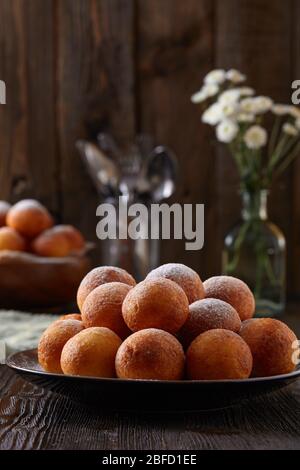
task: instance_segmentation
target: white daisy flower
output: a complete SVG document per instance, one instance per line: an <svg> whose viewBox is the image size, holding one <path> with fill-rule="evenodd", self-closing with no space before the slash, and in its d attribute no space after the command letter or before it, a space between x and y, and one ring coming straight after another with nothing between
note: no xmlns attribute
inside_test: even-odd
<svg viewBox="0 0 300 470"><path fill-rule="evenodd" d="M236 104L238 101L240 97L240 93L238 89L229 89L220 94L218 101L222 104L226 105L229 104Z"/></svg>
<svg viewBox="0 0 300 470"><path fill-rule="evenodd" d="M290 106L289 113L290 115L296 119L300 118L300 108L295 106Z"/></svg>
<svg viewBox="0 0 300 470"><path fill-rule="evenodd" d="M246 98L241 101L241 108L242 112L256 114L262 114L267 112L271 109L273 105L273 101L268 97L262 96L257 96L259 97L250 98Z"/></svg>
<svg viewBox="0 0 300 470"><path fill-rule="evenodd" d="M203 89L200 89L198 92L194 93L191 97L191 101L192 103L197 104L202 102L206 100L207 98L206 94Z"/></svg>
<svg viewBox="0 0 300 470"><path fill-rule="evenodd" d="M255 125L250 127L247 131L244 136L244 140L246 144L249 149L259 149L261 148L267 144L268 136L267 131L262 127L258 125Z"/></svg>
<svg viewBox="0 0 300 470"><path fill-rule="evenodd" d="M255 90L253 88L249 87L240 87L235 89L239 91L240 96L249 96L249 97L254 95L255 94Z"/></svg>
<svg viewBox="0 0 300 470"><path fill-rule="evenodd" d="M223 115L221 107L219 103L214 103L203 113L202 118L202 122L213 126L218 124L222 119Z"/></svg>
<svg viewBox="0 0 300 470"><path fill-rule="evenodd" d="M254 122L255 118L255 115L250 113L241 113L237 114L236 118L238 122L243 122L245 123Z"/></svg>
<svg viewBox="0 0 300 470"><path fill-rule="evenodd" d="M259 96L255 98L254 98L256 105L257 109L257 113L261 114L264 113L265 113L271 110L273 105L273 101L271 98L264 96Z"/></svg>
<svg viewBox="0 0 300 470"><path fill-rule="evenodd" d="M245 81L247 77L239 71L235 69L230 69L226 74L226 78L233 83L237 84Z"/></svg>
<svg viewBox="0 0 300 470"><path fill-rule="evenodd" d="M257 105L255 99L256 98L244 98L240 103L241 112L243 113L250 114L256 114L257 112Z"/></svg>
<svg viewBox="0 0 300 470"><path fill-rule="evenodd" d="M240 128L238 126L234 121L227 119L221 122L217 127L216 132L217 139L221 142L225 143L229 143L233 141L236 137Z"/></svg>
<svg viewBox="0 0 300 470"><path fill-rule="evenodd" d="M210 97L214 96L218 93L220 89L218 85L216 84L208 84L204 85L203 89L207 96Z"/></svg>
<svg viewBox="0 0 300 470"><path fill-rule="evenodd" d="M205 76L204 81L205 84L214 84L219 85L225 82L226 78L226 74L225 70L221 69L215 69L210 72Z"/></svg>
<svg viewBox="0 0 300 470"><path fill-rule="evenodd" d="M285 123L283 126L283 132L284 132L290 136L296 137L299 133L300 132L298 128L289 123Z"/></svg>
<svg viewBox="0 0 300 470"><path fill-rule="evenodd" d="M222 119L226 119L229 118L233 120L239 111L240 108L239 107L238 103L233 103L223 104L219 103L220 105L222 117Z"/></svg>
<svg viewBox="0 0 300 470"><path fill-rule="evenodd" d="M219 91L219 86L215 84L207 84L202 87L199 91L192 95L191 100L193 103L197 104L202 102L211 97L216 95Z"/></svg>
<svg viewBox="0 0 300 470"><path fill-rule="evenodd" d="M272 111L275 115L282 116L290 113L290 109L291 107L290 105L280 104L274 104L272 107Z"/></svg>

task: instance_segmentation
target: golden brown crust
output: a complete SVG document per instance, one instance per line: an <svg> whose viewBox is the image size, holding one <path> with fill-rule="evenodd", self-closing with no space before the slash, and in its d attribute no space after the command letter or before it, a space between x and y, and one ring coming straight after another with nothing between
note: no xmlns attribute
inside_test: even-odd
<svg viewBox="0 0 300 470"><path fill-rule="evenodd" d="M33 200L22 200L13 206L9 211L6 218L7 225L15 229L20 233L26 237L31 238L38 236L41 232L49 228L53 225L53 219L46 208L37 201Z"/></svg>
<svg viewBox="0 0 300 470"><path fill-rule="evenodd" d="M70 375L101 377L115 377L115 358L117 351L121 344L121 340L114 332L107 328L101 327L92 327L82 331L68 341L64 347L61 356L61 367L64 373Z"/></svg>
<svg viewBox="0 0 300 470"><path fill-rule="evenodd" d="M21 251L25 251L26 249L26 242L24 238L14 229L9 227L4 227L0 228L0 250Z"/></svg>
<svg viewBox="0 0 300 470"><path fill-rule="evenodd" d="M147 279L136 286L128 293L124 301L122 309L123 315L125 322L132 331L136 331L148 328L158 328L175 334L183 325L187 319L189 314L189 310L188 299L182 288L172 281L165 278L156 278L154 279Z"/></svg>
<svg viewBox="0 0 300 470"><path fill-rule="evenodd" d="M238 313L242 321L253 317L255 310L255 300L253 295L248 286L242 280L229 276L215 276L203 282L205 293L205 298L214 298L222 300L233 306Z"/></svg>
<svg viewBox="0 0 300 470"><path fill-rule="evenodd" d="M181 329L178 334L179 339L186 349L190 344L199 334L212 329L227 329L235 332L239 332L241 325L241 321L237 312L231 305L218 299L204 299L195 302L189 306L189 317Z"/></svg>
<svg viewBox="0 0 300 470"><path fill-rule="evenodd" d="M103 284L111 282L120 282L131 286L135 286L136 282L132 276L128 272L123 269L111 266L101 266L94 269L87 274L82 281L79 287L77 295L77 302L80 310L81 310L84 302L88 295L96 288Z"/></svg>
<svg viewBox="0 0 300 470"><path fill-rule="evenodd" d="M291 372L295 369L295 365L292 360L292 356L295 351L292 346L293 342L297 340L296 336L290 328L279 320L268 318L257 319L243 321L240 333L241 337L246 341L252 352L253 358L253 370L252 375L257 377L264 376L269 376L283 374Z"/></svg>
<svg viewBox="0 0 300 470"><path fill-rule="evenodd" d="M189 379L198 380L214 380L237 379L244 379L250 376L252 368L252 357L250 349L238 334L228 330L220 329L214 329L201 334L192 342L187 351L186 360L187 375Z"/></svg>
<svg viewBox="0 0 300 470"><path fill-rule="evenodd" d="M132 287L126 284L118 282L111 282L100 286L93 290L87 297L82 307L82 317L84 324L87 328L95 326L102 327L106 327L112 330L122 338L126 338L131 332L125 323L122 314L122 305L126 296Z"/></svg>
<svg viewBox="0 0 300 470"><path fill-rule="evenodd" d="M70 251L69 243L67 239L64 235L59 233L55 233L52 228L45 231L32 242L31 247L32 252L37 255L43 257L65 257L69 255Z"/></svg>
<svg viewBox="0 0 300 470"><path fill-rule="evenodd" d="M184 353L181 345L175 337L164 331L152 328L139 331L131 335L123 342L118 351L116 357L116 370L118 378L137 379L168 380L181 380L184 370Z"/></svg>
<svg viewBox="0 0 300 470"><path fill-rule="evenodd" d="M85 245L85 240L82 234L78 229L71 225L57 225L55 230L59 231L65 235L69 242L71 252L79 252L84 249Z"/></svg>
<svg viewBox="0 0 300 470"><path fill-rule="evenodd" d="M157 268L151 271L145 279L154 279L158 277L163 277L171 280L179 285L183 289L187 296L189 303L190 304L196 301L204 298L204 289L203 284L198 274L193 270L187 266L177 263L168 263Z"/></svg>
<svg viewBox="0 0 300 470"><path fill-rule="evenodd" d="M58 225L42 232L32 243L32 251L39 256L48 257L65 257L81 251L84 247L85 243L83 238L79 231L73 227L68 225Z"/></svg>
<svg viewBox="0 0 300 470"><path fill-rule="evenodd" d="M82 321L82 318L80 314L79 314L73 313L75 314L69 314L63 315L58 319L61 320L75 320Z"/></svg>
<svg viewBox="0 0 300 470"><path fill-rule="evenodd" d="M84 326L81 321L69 319L71 320L58 320L51 324L45 331L40 339L38 347L38 360L43 369L49 372L57 373L61 373L62 371L60 364L61 353L64 346L69 339L84 329Z"/></svg>

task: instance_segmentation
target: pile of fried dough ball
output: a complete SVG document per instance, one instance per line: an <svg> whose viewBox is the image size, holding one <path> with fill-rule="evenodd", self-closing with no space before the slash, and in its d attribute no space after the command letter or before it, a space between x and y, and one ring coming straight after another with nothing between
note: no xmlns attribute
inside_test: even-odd
<svg viewBox="0 0 300 470"><path fill-rule="evenodd" d="M202 283L198 274L185 265L171 263L159 267L150 272L144 281L137 284L132 276L123 269L105 266L95 268L83 279L78 291L77 302L81 313L65 315L51 324L43 334L38 345L38 360L43 369L49 372L80 376L107 377L117 377L123 379L178 380L210 380L241 379L289 373L296 368L293 359L295 335L282 321L270 318L252 319L255 309L254 295L243 281L229 276L215 276Z"/></svg>
<svg viewBox="0 0 300 470"><path fill-rule="evenodd" d="M81 233L74 227L70 225L58 225L54 226L54 221L51 215L45 207L38 201L31 199L25 199L12 206L5 201L0 201L0 251L7 250L21 252L28 252L43 257L64 257L81 252L85 246L85 241Z"/></svg>

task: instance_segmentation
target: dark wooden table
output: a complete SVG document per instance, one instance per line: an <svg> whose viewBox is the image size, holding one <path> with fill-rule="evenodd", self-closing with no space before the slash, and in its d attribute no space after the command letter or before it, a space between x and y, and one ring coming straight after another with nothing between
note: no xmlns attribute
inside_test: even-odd
<svg viewBox="0 0 300 470"><path fill-rule="evenodd" d="M300 381L283 390L232 408L189 414L154 414L100 413L94 410L28 384L9 370L5 365L0 367L0 449L87 449L110 450L118 449L127 450L174 450L183 449L187 450L206 449L300 449ZM293 327L300 337L300 306L292 305L284 320Z"/></svg>

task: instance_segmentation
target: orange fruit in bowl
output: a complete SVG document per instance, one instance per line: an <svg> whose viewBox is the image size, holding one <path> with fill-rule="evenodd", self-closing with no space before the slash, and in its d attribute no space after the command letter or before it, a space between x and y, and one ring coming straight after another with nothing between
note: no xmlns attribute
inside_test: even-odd
<svg viewBox="0 0 300 470"><path fill-rule="evenodd" d="M82 250L85 246L85 242L80 232L72 226L66 225L58 225L47 230L40 234L37 238L33 240L31 247L33 252L38 255L44 257L65 257Z"/></svg>
<svg viewBox="0 0 300 470"><path fill-rule="evenodd" d="M19 251L26 251L26 242L22 236L15 230L13 228L7 227L1 227L0 230L0 251L2 250Z"/></svg>
<svg viewBox="0 0 300 470"><path fill-rule="evenodd" d="M46 208L42 204L35 200L31 199L27 199L18 202L18 203L11 207L6 216L6 222L8 226L18 231L22 235L29 238L33 238L39 235L43 231L47 229L53 225L53 221L52 217Z"/></svg>

